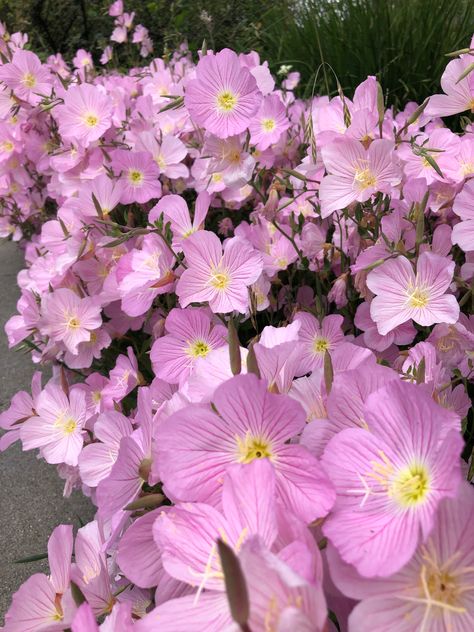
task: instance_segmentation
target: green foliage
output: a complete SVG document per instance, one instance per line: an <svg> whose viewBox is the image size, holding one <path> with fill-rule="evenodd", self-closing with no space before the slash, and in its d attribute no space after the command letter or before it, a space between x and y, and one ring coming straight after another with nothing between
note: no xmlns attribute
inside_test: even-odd
<svg viewBox="0 0 474 632"><path fill-rule="evenodd" d="M169 54L186 39L192 52L198 51L205 39L208 47L217 50L227 46L239 51L257 50L276 73L282 64L289 64L302 75L300 94L306 97L312 94L337 94L337 78L346 94L351 96L355 87L369 75L376 75L382 85L386 102L397 107L412 99L421 103L425 97L439 90L439 79L448 60L444 54L468 46L474 25L474 0L259 0L125 0L126 11L136 13L135 24L141 23L149 29L157 55ZM29 34L31 48L43 57L60 51L70 61L79 47L89 50L97 61L112 32L113 19L108 16L108 0L0 0L0 15L11 31L20 30ZM122 46L118 58L121 63L143 63L136 50L128 58Z"/></svg>
<svg viewBox="0 0 474 632"><path fill-rule="evenodd" d="M205 39L209 48L217 50L229 46L239 51L250 50L259 38L259 32L262 27L262 19L276 3L272 0L241 0L237 2L217 0L124 0L124 6L127 13L136 12L134 24L142 24L148 28L155 46L155 54L162 55L173 51L186 39L192 51L197 51ZM43 57L60 51L69 61L79 47L91 51L97 61L113 30L113 19L107 15L111 0L6 0L0 0L0 14L2 21L6 22L11 33L20 30L29 34L31 48Z"/></svg>
<svg viewBox="0 0 474 632"><path fill-rule="evenodd" d="M474 2L470 0L291 0L284 5L279 2L264 18L265 27L260 34L260 47L264 55L271 60L274 70L281 64L290 64L302 74L302 93L306 96L313 94L337 94L336 76L345 93L351 96L355 87L369 75L376 75L382 85L387 104L401 106L411 99L421 103L426 96L439 91L439 79L448 60L444 54L469 45L474 25Z"/></svg>

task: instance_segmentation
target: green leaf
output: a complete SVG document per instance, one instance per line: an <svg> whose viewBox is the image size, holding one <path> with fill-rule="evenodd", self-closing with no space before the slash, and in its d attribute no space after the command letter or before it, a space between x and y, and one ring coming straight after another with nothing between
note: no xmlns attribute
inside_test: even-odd
<svg viewBox="0 0 474 632"><path fill-rule="evenodd" d="M46 551L45 553L41 553L18 559L13 561L13 563L18 564L28 563L43 560L48 558L48 554Z"/></svg>
<svg viewBox="0 0 474 632"><path fill-rule="evenodd" d="M425 382L425 370L426 364L425 357L422 357L422 358L419 363L416 372L416 382L417 384L421 384Z"/></svg>
<svg viewBox="0 0 474 632"><path fill-rule="evenodd" d="M99 218L103 220L104 218L102 209L98 200L94 193L92 193L92 200L97 213L99 217Z"/></svg>
<svg viewBox="0 0 474 632"><path fill-rule="evenodd" d="M429 153L423 152L423 156L433 169L437 172L440 177L444 178L444 176L440 168L435 160Z"/></svg>
<svg viewBox="0 0 474 632"><path fill-rule="evenodd" d="M470 74L474 69L474 62L472 62L464 71L459 77L456 82L456 84L457 84Z"/></svg>
<svg viewBox="0 0 474 632"><path fill-rule="evenodd" d="M70 582L71 594L72 596L77 607L78 607L83 603L87 600L86 599L80 588L77 585L77 584L72 581Z"/></svg>

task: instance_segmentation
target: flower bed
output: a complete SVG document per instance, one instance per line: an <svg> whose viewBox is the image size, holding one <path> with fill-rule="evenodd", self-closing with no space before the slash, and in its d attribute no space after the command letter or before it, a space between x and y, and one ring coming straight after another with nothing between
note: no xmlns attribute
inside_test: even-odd
<svg viewBox="0 0 474 632"><path fill-rule="evenodd" d="M297 73L285 74L277 83L257 54L203 51L196 64L184 45L172 56L123 73L109 68L115 52L108 46L101 60L107 70L95 69L90 54L79 49L71 69L58 54L45 63L25 48L26 37L16 34L1 41L0 144L1 233L22 243L26 268L17 276L22 298L6 329L11 346L30 347L33 363L53 365L53 378L43 385L38 371L30 393L19 392L0 418L2 451L19 439L24 450L37 449L65 481L65 494L78 487L97 505L96 519L73 534L71 525L57 526L47 544L51 575L33 574L13 596L4 632L39 630L170 632L241 630L445 631L473 629L473 546L474 496L469 480L474 428L470 407L474 352L473 289L474 261L474 136L468 113L474 111L473 49L455 52L442 78L443 93L397 113L385 108L382 87L370 76L350 96L296 98ZM120 0L111 6L114 45L136 44L144 58L153 50L146 29L124 13Z"/></svg>

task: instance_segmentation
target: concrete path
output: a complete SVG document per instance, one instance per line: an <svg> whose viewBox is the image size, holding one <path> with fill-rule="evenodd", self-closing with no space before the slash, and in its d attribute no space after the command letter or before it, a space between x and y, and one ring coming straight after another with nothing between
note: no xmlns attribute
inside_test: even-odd
<svg viewBox="0 0 474 632"><path fill-rule="evenodd" d="M47 539L54 527L61 523L80 526L80 520L87 522L93 518L94 510L88 499L76 492L68 499L62 497L63 483L57 475L55 467L37 459L35 451L23 452L18 442L0 455L0 626L11 601L11 596L30 575L37 572L48 572L47 561L22 564L15 564L13 560L45 552L47 548ZM8 318L16 312L16 303L20 295L16 282L16 275L23 266L22 254L15 244L0 240L0 410L7 408L11 397L19 390L30 390L31 378L35 368L28 355L8 349L3 327Z"/></svg>

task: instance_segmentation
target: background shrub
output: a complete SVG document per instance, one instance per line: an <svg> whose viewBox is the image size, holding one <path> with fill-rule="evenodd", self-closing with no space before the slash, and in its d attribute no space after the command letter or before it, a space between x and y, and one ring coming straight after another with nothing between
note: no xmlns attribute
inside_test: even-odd
<svg viewBox="0 0 474 632"><path fill-rule="evenodd" d="M238 51L256 50L269 61L274 72L283 64L290 65L303 76L299 95L306 97L314 93L336 94L336 75L345 92L349 94L369 74L376 75L383 86L387 104L397 106L410 100L420 101L438 90L440 76L446 63L445 53L468 46L474 20L474 2L470 0L258 0L222 1L218 0L127 0L125 4L127 12L136 11L135 24L141 23L146 25L154 42L156 55L161 55L173 50L186 38L192 51L197 51L205 38L209 47L218 50L228 45ZM69 60L80 47L92 52L97 61L110 36L112 23L107 13L109 0L0 0L0 14L11 31L21 30L29 33L31 47L45 56L59 51ZM138 57L131 62L140 63Z"/></svg>

